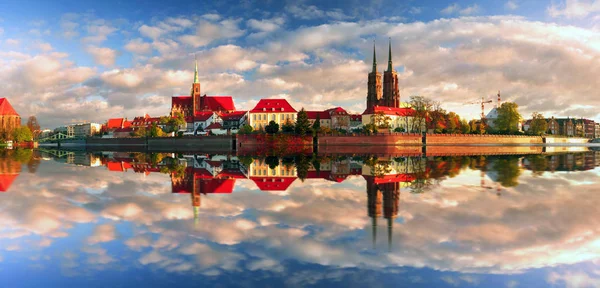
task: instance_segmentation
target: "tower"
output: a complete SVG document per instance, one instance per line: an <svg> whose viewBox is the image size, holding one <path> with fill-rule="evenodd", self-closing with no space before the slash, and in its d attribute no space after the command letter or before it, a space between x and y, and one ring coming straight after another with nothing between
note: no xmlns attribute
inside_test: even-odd
<svg viewBox="0 0 600 288"><path fill-rule="evenodd" d="M366 109L368 109L376 105L382 105L379 103L382 96L381 90L382 92L381 74L377 71L377 67L375 47L375 42L373 48L373 63L372 72L368 76L368 84L367 105Z"/></svg>
<svg viewBox="0 0 600 288"><path fill-rule="evenodd" d="M382 217L382 194L378 186L374 182L374 178L368 177L370 178L365 178L367 183L367 189L368 215L372 221L372 235L373 247L374 249L376 244L377 230L377 218Z"/></svg>
<svg viewBox="0 0 600 288"><path fill-rule="evenodd" d="M193 113L195 116L196 112L201 111L202 103L200 94L201 92L201 88L200 83L198 77L198 73L197 60L195 56L195 66L194 81L191 88L191 95L193 103Z"/></svg>
<svg viewBox="0 0 600 288"><path fill-rule="evenodd" d="M400 99L397 72L393 68L392 60L391 43L391 39L390 37L389 48L389 57L387 71L384 72L383 79L383 98L384 100L382 104L384 106L399 108L400 106Z"/></svg>

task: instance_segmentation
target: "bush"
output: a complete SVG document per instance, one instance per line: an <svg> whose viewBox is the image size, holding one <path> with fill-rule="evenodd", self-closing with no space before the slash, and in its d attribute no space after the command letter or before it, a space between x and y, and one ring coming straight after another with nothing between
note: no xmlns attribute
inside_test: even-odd
<svg viewBox="0 0 600 288"><path fill-rule="evenodd" d="M244 134L251 134L253 131L253 127L247 124L245 124L239 129L238 133L243 135Z"/></svg>
<svg viewBox="0 0 600 288"><path fill-rule="evenodd" d="M270 134L274 134L278 132L279 130L279 124L278 124L274 121L270 121L268 125L265 127L265 131Z"/></svg>
<svg viewBox="0 0 600 288"><path fill-rule="evenodd" d="M401 133L405 132L405 129L402 127L398 127L394 129L394 132Z"/></svg>

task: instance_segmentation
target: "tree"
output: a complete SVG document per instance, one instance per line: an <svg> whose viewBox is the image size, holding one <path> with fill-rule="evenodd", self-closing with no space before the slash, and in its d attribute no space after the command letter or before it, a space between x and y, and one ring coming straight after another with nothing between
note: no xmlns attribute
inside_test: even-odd
<svg viewBox="0 0 600 288"><path fill-rule="evenodd" d="M469 134L471 131L471 127L469 123L464 119L460 121L461 128L461 132L464 134Z"/></svg>
<svg viewBox="0 0 600 288"><path fill-rule="evenodd" d="M293 123L292 123L290 119L287 119L284 124L283 124L281 128L284 133L293 133L295 129L295 127Z"/></svg>
<svg viewBox="0 0 600 288"><path fill-rule="evenodd" d="M149 134L150 137L162 137L164 136L164 132L161 128L156 125L156 123L153 123L150 129Z"/></svg>
<svg viewBox="0 0 600 288"><path fill-rule="evenodd" d="M312 126L313 131L317 132L319 131L321 127L320 122L320 116L318 113L316 119L314 122Z"/></svg>
<svg viewBox="0 0 600 288"><path fill-rule="evenodd" d="M453 112L449 112L446 117L447 121L446 122L446 129L448 133L455 133L460 132L461 125L460 118L457 114Z"/></svg>
<svg viewBox="0 0 600 288"><path fill-rule="evenodd" d="M36 116L31 116L29 118L28 117L27 126L33 134L35 136L39 135L40 131L40 126Z"/></svg>
<svg viewBox="0 0 600 288"><path fill-rule="evenodd" d="M13 140L14 141L18 143L19 142L32 141L33 137L31 130L27 126L23 126L13 130L12 134Z"/></svg>
<svg viewBox="0 0 600 288"><path fill-rule="evenodd" d="M279 165L279 158L276 156L267 156L265 159L265 164L267 164L271 170L276 169Z"/></svg>
<svg viewBox="0 0 600 288"><path fill-rule="evenodd" d="M296 134L303 136L307 134L311 133L311 128L306 111L302 107L301 111L299 111L297 115L297 119L295 129Z"/></svg>
<svg viewBox="0 0 600 288"><path fill-rule="evenodd" d="M265 127L265 131L270 134L274 134L278 132L279 130L279 123L278 125L275 121L271 120L267 126Z"/></svg>
<svg viewBox="0 0 600 288"><path fill-rule="evenodd" d="M543 115L535 111L532 115L532 119L531 121L529 130L527 132L532 135L542 135L548 128L548 124L545 119Z"/></svg>
<svg viewBox="0 0 600 288"><path fill-rule="evenodd" d="M391 119L391 117L387 115L382 111L381 111L374 113L371 119L371 124L372 124L376 127L382 129L388 129L392 126L390 125Z"/></svg>
<svg viewBox="0 0 600 288"><path fill-rule="evenodd" d="M431 110L433 105L431 100L427 99L426 97L420 96L411 96L409 102L411 106L415 111L414 120L410 129L412 131L416 131L423 132L422 129L425 126L428 115Z"/></svg>
<svg viewBox="0 0 600 288"><path fill-rule="evenodd" d="M513 134L518 131L518 125L522 118L522 117L518 111L518 105L513 102L504 102L497 110L498 116L494 123L495 129L499 132L503 132Z"/></svg>
<svg viewBox="0 0 600 288"><path fill-rule="evenodd" d="M146 137L148 133L146 127L140 127L137 129L133 131L135 132L132 132L132 136L137 137Z"/></svg>
<svg viewBox="0 0 600 288"><path fill-rule="evenodd" d="M247 124L243 125L239 130L238 133L241 134L251 134L253 131L253 127Z"/></svg>

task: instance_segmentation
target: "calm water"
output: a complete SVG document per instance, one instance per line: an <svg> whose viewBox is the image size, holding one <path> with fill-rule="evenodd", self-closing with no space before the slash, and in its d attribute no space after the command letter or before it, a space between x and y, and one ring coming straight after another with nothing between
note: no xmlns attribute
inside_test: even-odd
<svg viewBox="0 0 600 288"><path fill-rule="evenodd" d="M82 154L53 151L21 151L0 151L0 279L3 287L128 287L142 285L149 287L182 284L217 286L298 287L302 286L381 287L403 286L414 287L564 287L600 286L600 195L599 191L600 153L592 152L548 155L445 157L321 157L252 158L210 155L107 153Z"/></svg>

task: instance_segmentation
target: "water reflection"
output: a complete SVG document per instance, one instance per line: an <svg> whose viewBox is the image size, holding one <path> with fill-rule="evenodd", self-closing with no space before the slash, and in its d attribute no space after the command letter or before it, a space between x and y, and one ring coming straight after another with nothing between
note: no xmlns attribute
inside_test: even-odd
<svg viewBox="0 0 600 288"><path fill-rule="evenodd" d="M25 286L36 286L32 279L44 277L52 285L94 280L101 286L109 285L128 272L132 283L156 286L201 279L209 285L238 286L242 283L258 286L337 286L406 283L411 286L564 286L575 279L591 285L599 284L595 264L600 255L596 215L600 199L597 193L600 156L597 152L500 156L435 157L307 156L258 158L200 154L76 153L61 151L3 151L0 167L1 188L9 192L1 194L0 273L36 271L35 277L7 278Z"/></svg>

